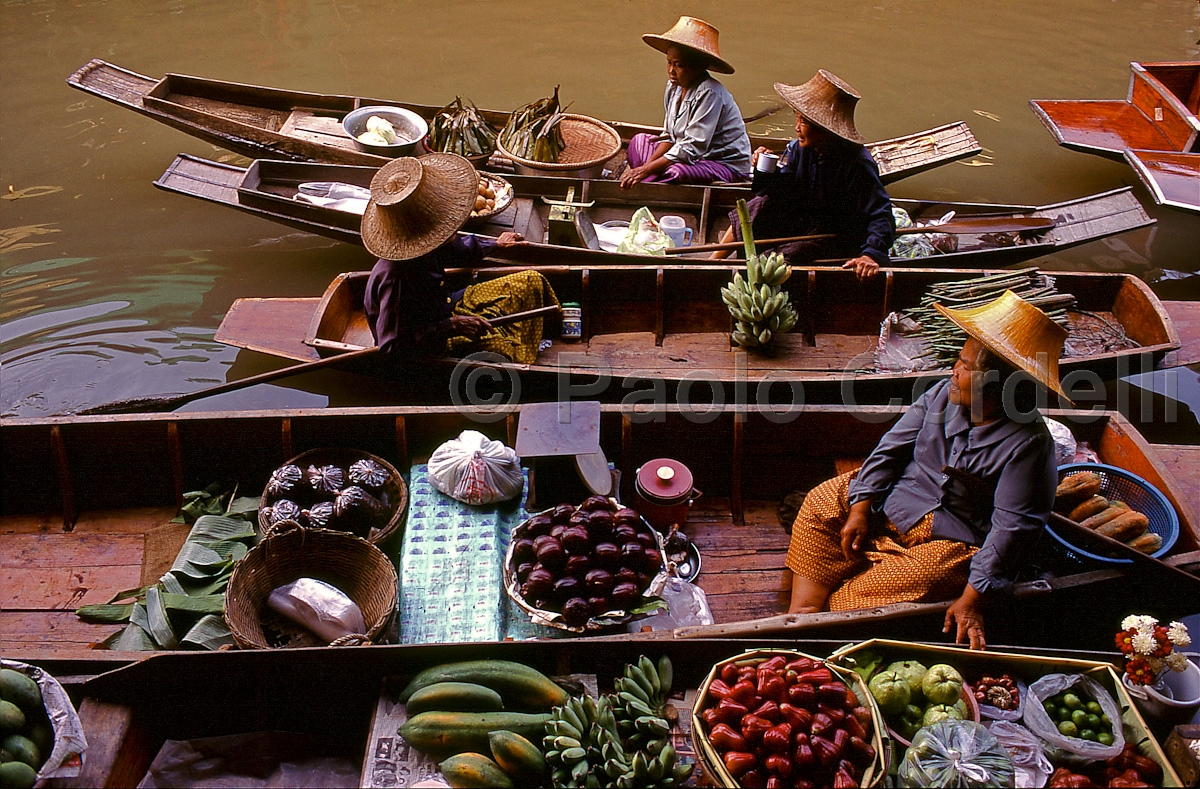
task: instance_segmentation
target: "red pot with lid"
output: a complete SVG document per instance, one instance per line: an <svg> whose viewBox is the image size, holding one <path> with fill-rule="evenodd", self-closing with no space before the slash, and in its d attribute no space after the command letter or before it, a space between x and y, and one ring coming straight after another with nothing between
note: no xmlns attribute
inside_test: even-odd
<svg viewBox="0 0 1200 789"><path fill-rule="evenodd" d="M650 525L661 532L667 532L673 523L683 528L690 506L702 493L693 487L693 475L686 465L673 459L659 458L647 462L637 470L635 486L637 509Z"/></svg>

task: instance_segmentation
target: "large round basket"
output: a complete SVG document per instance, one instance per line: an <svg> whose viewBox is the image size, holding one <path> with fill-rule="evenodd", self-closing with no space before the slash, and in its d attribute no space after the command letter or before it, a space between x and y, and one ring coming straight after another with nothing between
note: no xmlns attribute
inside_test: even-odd
<svg viewBox="0 0 1200 789"><path fill-rule="evenodd" d="M305 629L273 611L266 604L271 590L303 577L313 578L331 584L349 596L360 607L367 629L364 640L378 643L383 639L397 611L398 599L397 573L391 562L379 548L353 534L325 529L306 529L293 522L276 526L275 531L258 543L236 566L225 595L225 619L239 648L271 648L324 645L322 641Z"/></svg>
<svg viewBox="0 0 1200 789"><path fill-rule="evenodd" d="M327 465L338 466L344 470L358 460L372 460L388 471L390 477L379 491L369 491L387 507L389 517L378 525L371 528L366 538L371 544L379 544L401 532L407 516L408 498L407 484L396 468L384 459L365 451L351 448L318 448L301 453L288 461L283 465L296 465L303 471L310 465L320 467ZM267 534L271 526L264 509L274 502L264 486L259 505L258 524L260 537Z"/></svg>
<svg viewBox="0 0 1200 789"><path fill-rule="evenodd" d="M501 143L497 142L498 151L514 162L516 171L520 174L580 177L598 176L605 163L619 152L622 144L620 136L614 128L594 118L576 114L564 113L559 124L565 147L560 153L558 161L554 163L539 162L521 157L505 149Z"/></svg>
<svg viewBox="0 0 1200 789"><path fill-rule="evenodd" d="M1162 546L1151 555L1157 558L1167 553L1173 546L1178 538L1180 529L1178 516L1174 508L1162 493L1141 477L1116 466L1093 463L1074 463L1060 466L1058 470L1060 482L1070 474L1085 471L1093 472L1102 479L1099 494L1110 500L1122 501L1132 509L1143 513L1149 521L1149 531L1162 537ZM1131 564L1133 560L1102 555L1078 546L1073 541L1073 535L1060 533L1049 523L1045 530L1071 559L1086 560L1107 564Z"/></svg>
<svg viewBox="0 0 1200 789"><path fill-rule="evenodd" d="M867 741L875 751L870 763L862 766L859 785L863 787L881 787L886 780L890 758L890 743L881 714L865 683L858 674L843 667L800 652L788 650L750 650L715 664L699 688L692 714L691 737L697 761L705 775L700 785L734 788L742 786L726 767L722 757L709 741L709 727L703 722L702 715L707 708L716 704L716 699L709 696L708 690L714 681L720 678L722 669L728 664L743 666L760 664L777 656L783 656L789 661L805 658L826 666L837 680L850 687L860 699L860 704L871 711L871 730Z"/></svg>

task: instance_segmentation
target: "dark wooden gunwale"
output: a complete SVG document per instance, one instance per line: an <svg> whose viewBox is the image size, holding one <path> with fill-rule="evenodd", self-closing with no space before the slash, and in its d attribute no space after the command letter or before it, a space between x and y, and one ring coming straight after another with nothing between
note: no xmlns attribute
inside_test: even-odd
<svg viewBox="0 0 1200 789"><path fill-rule="evenodd" d="M1200 214L1200 153L1180 153L1163 151L1125 150L1124 158L1134 169L1140 179L1148 188L1157 204Z"/></svg>
<svg viewBox="0 0 1200 789"><path fill-rule="evenodd" d="M414 111L429 120L441 107L350 96L293 91L175 74L157 80L94 58L67 78L71 86L126 107L186 133L251 158L274 158L381 166L388 159L361 151L340 131L340 117L362 106L398 106ZM867 145L880 165L885 183L980 153L981 148L965 123L961 121ZM636 133L660 131L658 127L615 121L609 122L626 142ZM751 145L781 150L787 139L752 136ZM502 128L510 113L482 109L481 115L496 128ZM301 135L295 129L296 118L314 118L313 128ZM502 166L507 160L494 155L492 162Z"/></svg>
<svg viewBox="0 0 1200 789"><path fill-rule="evenodd" d="M1058 223L1052 230L1020 234L1019 243L1005 233L1003 237L958 235L959 251L913 259L893 257L892 265L899 267L1005 267L1111 235L1154 224L1128 187L1044 206L945 202L895 199L917 221L935 220L953 209L957 218L1010 216L1048 218ZM375 169L349 166L258 160L247 169L181 154L154 183L158 188L227 206L293 228L360 245L359 216L291 199L300 184L309 181L336 181L367 186ZM728 216L739 195L720 188L647 185L624 191L614 182L508 175L518 196L510 207L485 223L468 223L470 231L492 236L514 229L533 240L545 237L549 207L540 198L564 200L572 188L575 202L597 201L588 216L597 224L612 219L628 219L639 206L649 206L656 215L679 213L694 231L694 244L715 240L728 225ZM645 263L646 257L540 243L505 250L505 258L531 264Z"/></svg>
<svg viewBox="0 0 1200 789"><path fill-rule="evenodd" d="M27 576L46 586L62 585L47 553L85 549L71 546L157 518L168 521L186 491L203 487L217 479L239 481L245 491L261 486L273 467L307 448L340 445L354 446L386 458L402 469L422 459L447 438L467 426L514 445L520 410L482 412L452 407L415 406L22 419L0 419L0 539L21 548L7 551L9 567L30 566ZM678 631L674 636L731 635L759 638L774 633L812 632L839 638L883 637L894 633L937 640L944 604L902 605L800 617L775 615L787 605L782 565L787 539L774 517L775 504L789 490L809 487L862 459L903 409L898 407L809 406L765 413L755 408L724 408L712 416L673 407L610 406L602 406L601 447L622 473L623 497L630 501L635 468L653 457L674 457L688 464L703 495L686 527L706 558L699 582L719 618L716 629ZM1135 589L1169 616L1184 603L1146 574L1106 568L1023 582L1008 614L995 623L996 643L1065 643L1054 622L1025 621L1082 606L1093 615L1100 605L1123 605ZM1180 513L1181 531L1173 562L1199 563L1200 530L1194 506L1171 472L1129 422L1115 412L1051 411L1049 415L1067 424L1108 462L1138 474L1163 492ZM93 600L82 595L40 619L60 625L62 634L43 633L40 650L26 642L16 647L16 627L0 628L7 657L70 658L77 647L67 637L74 607ZM29 613L10 603L0 615L10 625ZM93 625L98 640L108 631Z"/></svg>

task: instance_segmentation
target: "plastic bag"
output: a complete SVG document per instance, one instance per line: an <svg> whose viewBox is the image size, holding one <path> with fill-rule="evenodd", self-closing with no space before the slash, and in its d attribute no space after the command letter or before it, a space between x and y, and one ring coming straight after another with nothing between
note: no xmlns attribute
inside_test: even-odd
<svg viewBox="0 0 1200 789"><path fill-rule="evenodd" d="M630 623L630 632L636 632L647 626L654 630L671 630L681 627L714 624L714 619L705 594L701 588L677 576L672 576L667 579L660 595L668 605L667 611L659 612L641 620L636 620Z"/></svg>
<svg viewBox="0 0 1200 789"><path fill-rule="evenodd" d="M629 227L617 248L617 252L631 254L665 255L665 250L673 245L672 241L662 230L649 209L641 206L632 216Z"/></svg>
<svg viewBox="0 0 1200 789"><path fill-rule="evenodd" d="M369 189L355 185L336 182L308 182L299 184L297 193L293 196L294 200L363 216L371 195Z"/></svg>
<svg viewBox="0 0 1200 789"><path fill-rule="evenodd" d="M1045 422L1054 441L1056 456L1056 464L1061 465L1075 462L1077 450L1077 442L1073 434L1065 424L1049 418L1045 418Z"/></svg>
<svg viewBox="0 0 1200 789"><path fill-rule="evenodd" d="M472 505L479 505L508 500L520 495L525 484L519 458L514 451L499 441L492 441L478 431L465 430L456 438L444 443L435 450L428 463L428 478L437 490L459 501Z"/></svg>
<svg viewBox="0 0 1200 789"><path fill-rule="evenodd" d="M880 336L874 354L874 364L877 372L893 372L910 373L934 368L937 364L933 355L929 353L930 348L929 341L920 334L921 328L920 324L911 318L892 311L881 324Z"/></svg>
<svg viewBox="0 0 1200 789"><path fill-rule="evenodd" d="M1028 691L1027 685L1021 680L1016 680L1018 695L1018 708L1010 710L998 708L984 702L978 702L981 717L992 720L1016 722L1021 719L1023 712L1023 707Z"/></svg>
<svg viewBox="0 0 1200 789"><path fill-rule="evenodd" d="M1022 789L1029 787L1043 787L1054 769L1044 752L1041 741L1025 727L1009 721L997 721L988 726L991 732L1008 752L1015 770L1015 787Z"/></svg>
<svg viewBox="0 0 1200 789"><path fill-rule="evenodd" d="M367 633L362 611L353 600L339 589L323 581L305 577L273 589L266 600L270 608L314 633L328 643L347 635Z"/></svg>
<svg viewBox="0 0 1200 789"><path fill-rule="evenodd" d="M971 721L944 720L921 729L915 736L899 768L897 785L902 787L1014 787L1015 770L1008 753L995 736L984 725Z"/></svg>
<svg viewBox="0 0 1200 789"><path fill-rule="evenodd" d="M1095 680L1083 674L1047 674L1030 686L1022 705L1024 709L1023 722L1028 729L1050 745L1065 752L1097 760L1105 760L1119 754L1124 746L1120 709L1109 692ZM1104 713L1112 723L1113 744L1107 746L1100 743L1062 735L1042 705L1046 700L1072 687L1076 687L1099 703Z"/></svg>

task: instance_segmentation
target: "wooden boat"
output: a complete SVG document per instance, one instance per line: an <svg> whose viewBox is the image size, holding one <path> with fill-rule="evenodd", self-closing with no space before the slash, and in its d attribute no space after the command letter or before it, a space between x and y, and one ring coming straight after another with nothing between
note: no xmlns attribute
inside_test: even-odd
<svg viewBox="0 0 1200 789"><path fill-rule="evenodd" d="M399 106L430 120L442 107L357 97L294 91L174 74L156 80L95 58L67 78L68 85L125 107L222 148L250 157L382 166L388 159L358 150L353 140L342 131L341 120L349 111L365 106ZM981 149L967 125L962 121L867 145L879 165L885 183L977 154ZM626 142L636 133L661 131L658 127L615 121L609 122ZM506 123L509 113L483 109L482 116L498 130ZM787 139L753 136L750 144L781 150ZM494 154L490 167L513 170L511 161ZM614 172L624 155L610 163Z"/></svg>
<svg viewBox="0 0 1200 789"><path fill-rule="evenodd" d="M780 338L774 355L751 353L730 345L731 319L718 293L738 268L734 263L723 267L678 265L540 268L561 300L582 304L583 332L582 342L555 340L532 365L457 359L423 360L419 377L404 367L393 374L425 380L445 400L448 388L466 368L489 367L500 370L526 394L554 399L563 386L587 384L595 398L617 400L650 384L663 385L674 398L679 387L702 381L722 389L723 402L766 396L775 383L774 398L802 397L804 402L884 402L896 396L907 403L932 380L949 374L947 370L906 373L874 372L881 323L890 313L916 306L931 284L972 278L980 272L936 269L898 269L863 284L851 272L833 268L795 269L785 287L802 318L796 329ZM321 298L242 298L234 302L214 336L220 342L303 362L375 345L362 308L367 271L336 276ZM1071 324L1077 338L1117 325L1137 346L1063 358L1062 375L1086 371L1104 380L1151 368L1182 342L1173 322L1145 282L1124 273L1054 273L1057 290L1077 297ZM454 271L448 275L453 288L512 272L509 267ZM1193 314L1200 313L1200 303L1189 302Z"/></svg>
<svg viewBox="0 0 1200 789"><path fill-rule="evenodd" d="M515 446L522 414L518 408L490 411L446 406L395 407L162 414L133 416L0 419L0 554L5 582L0 590L0 649L7 658L67 660L107 655L80 651L108 636L116 626L82 623L73 611L158 577L178 549L162 551L184 492L236 481L243 494L256 495L276 466L306 449L345 445L377 454L402 470L425 460L436 447L468 427ZM720 633L749 632L757 639L775 632L847 640L886 636L938 641L945 604L898 605L852 612L780 617L788 598L783 569L788 537L778 522L777 505L790 490L807 489L862 460L905 409L899 406L798 406L764 411L754 407L691 411L674 406L601 405L599 446L620 474L622 500L632 501L636 468L652 458L670 457L687 464L702 495L693 506L684 527L704 558L697 582L706 593ZM991 643L1107 649L1112 629L1091 624L1120 620L1134 599L1166 618L1186 615L1194 597L1140 567L1088 568L1057 562L1044 546L1032 556L1012 605L988 622ZM1195 513L1197 448L1174 447L1169 467L1124 417L1113 411L1051 411L1106 462L1130 470L1160 490L1180 514L1181 534L1169 559L1184 564L1200 562L1200 524ZM701 635L707 631L640 633L645 638Z"/></svg>
<svg viewBox="0 0 1200 789"><path fill-rule="evenodd" d="M1124 151L1125 158L1148 188L1157 204L1200 214L1200 153L1180 153L1167 151L1133 150Z"/></svg>
<svg viewBox="0 0 1200 789"><path fill-rule="evenodd" d="M1196 117L1200 109L1200 61L1180 62L1130 62L1131 76L1127 97L1122 100L1031 100L1030 105L1061 146L1121 160L1125 149L1200 153L1200 120Z"/></svg>
<svg viewBox="0 0 1200 789"><path fill-rule="evenodd" d="M506 259L535 264L595 265L616 263L645 264L648 257L585 247L571 213L562 207L565 202L586 213L593 226L629 220L638 207L647 206L656 217L669 213L681 216L693 233L693 245L716 241L729 225L729 214L745 194L720 188L650 184L623 190L616 182L508 175L516 196L511 206L487 220L469 221L467 231L495 236L508 229L517 231L535 243L503 251ZM893 203L907 211L914 222L936 221L952 210L956 220L1005 217L1049 219L1055 223L1052 228L1018 233L957 234L957 251L916 258L893 257L892 265L958 268L1003 267L1119 233L1131 231L1154 223L1128 187L1059 203L1037 207L981 203L952 203L897 199ZM283 225L360 245L360 215L294 199L302 183L337 182L366 187L376 170L369 167L257 160L245 168L180 154L155 183L159 188L224 205Z"/></svg>

